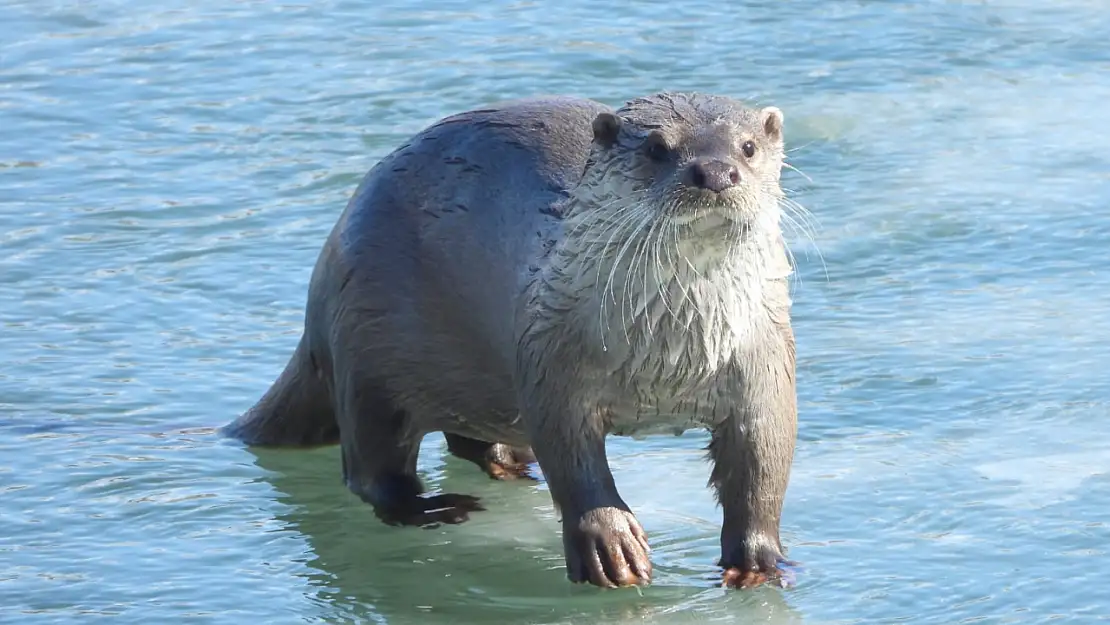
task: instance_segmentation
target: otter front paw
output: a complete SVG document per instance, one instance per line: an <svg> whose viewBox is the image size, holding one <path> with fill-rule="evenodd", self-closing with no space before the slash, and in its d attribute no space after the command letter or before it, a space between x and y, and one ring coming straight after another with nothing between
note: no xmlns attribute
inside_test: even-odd
<svg viewBox="0 0 1110 625"><path fill-rule="evenodd" d="M600 587L615 587L650 584L652 567L649 556L650 549L643 529L632 513L613 507L592 509L575 519L565 519L563 536L568 578L574 583L587 582Z"/></svg>
<svg viewBox="0 0 1110 625"><path fill-rule="evenodd" d="M761 537L753 540L747 541L741 546L732 550L733 555L722 559L718 565L724 568L721 586L733 588L752 588L771 581L783 587L792 585L794 576L783 568L796 566L795 562L786 559L777 548L765 538Z"/></svg>

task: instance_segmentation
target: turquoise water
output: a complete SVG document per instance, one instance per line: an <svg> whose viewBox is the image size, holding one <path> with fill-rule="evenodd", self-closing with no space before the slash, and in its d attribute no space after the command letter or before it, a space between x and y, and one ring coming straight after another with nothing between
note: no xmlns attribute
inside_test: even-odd
<svg viewBox="0 0 1110 625"><path fill-rule="evenodd" d="M596 623L1091 623L1110 620L1110 243L1110 13L1096 0L650 2L313 2L0 2L0 622L163 622ZM719 515L711 497L701 434L610 443L618 484L653 540L655 585L610 593L565 582L558 528L544 485L493 483L463 461L444 456L441 436L428 437L420 465L430 486L483 496L489 509L462 526L423 531L385 527L341 485L337 450L251 452L211 431L251 405L279 372L298 339L308 277L320 245L362 173L394 146L438 117L503 98L545 93L581 94L611 103L665 88L730 94L784 109L793 165L785 183L816 218L812 239L794 232L801 437L782 525L789 556L804 563L796 588L727 592L713 587Z"/></svg>

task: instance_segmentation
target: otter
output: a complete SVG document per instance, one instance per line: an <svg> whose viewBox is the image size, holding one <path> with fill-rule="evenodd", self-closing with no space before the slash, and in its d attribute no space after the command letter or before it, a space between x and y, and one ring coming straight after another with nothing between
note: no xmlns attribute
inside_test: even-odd
<svg viewBox="0 0 1110 625"><path fill-rule="evenodd" d="M616 110L592 100L557 96L514 100L444 118L419 133L382 159L365 175L324 244L310 279L302 338L283 372L255 405L222 431L253 446L340 444L343 480L387 524L416 525L463 522L483 504L464 494L427 494L415 470L419 443L428 432L444 432L450 450L501 480L525 475L528 462L537 461L561 518L567 577L607 588L651 583L648 537L614 484L604 449L607 434L635 436L700 428L710 432L711 483L723 513L720 560L723 586L748 587L779 578L786 560L778 531L796 440L795 342L790 320L789 257L780 226L784 115L777 107L755 108L726 96L663 92L629 101Z"/></svg>

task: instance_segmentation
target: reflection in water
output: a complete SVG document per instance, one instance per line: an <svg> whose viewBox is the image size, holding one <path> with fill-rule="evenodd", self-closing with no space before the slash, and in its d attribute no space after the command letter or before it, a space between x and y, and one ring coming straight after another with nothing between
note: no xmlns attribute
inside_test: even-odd
<svg viewBox="0 0 1110 625"><path fill-rule="evenodd" d="M312 549L306 562L313 571L308 580L318 600L326 602L340 615L368 621L383 617L390 623L475 623L491 621L519 623L639 622L650 616L667 615L667 623L706 622L725 616L746 622L801 623L801 619L788 608L783 589L769 588L738 592L715 588L704 570L693 573L667 563L703 557L705 549L683 554L683 540L649 533L655 550L656 582L646 589L602 590L570 583L565 577L561 542L547 492L533 485L490 481L471 464L443 455L435 440L427 440L422 451L423 476L431 488L478 494L489 509L461 525L426 529L386 526L340 482L338 449L291 450L251 449L286 508L277 518L305 536Z"/></svg>

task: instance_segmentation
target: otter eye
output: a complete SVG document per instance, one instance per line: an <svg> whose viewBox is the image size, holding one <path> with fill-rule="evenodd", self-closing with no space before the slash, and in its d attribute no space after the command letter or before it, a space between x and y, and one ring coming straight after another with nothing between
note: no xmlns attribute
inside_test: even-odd
<svg viewBox="0 0 1110 625"><path fill-rule="evenodd" d="M746 158L752 158L756 150L756 145L750 140L745 142L742 146L742 152Z"/></svg>
<svg viewBox="0 0 1110 625"><path fill-rule="evenodd" d="M667 145L665 140L658 132L654 132L646 139L646 151L648 156L652 161L659 162L663 162L669 160L671 156L671 150Z"/></svg>

